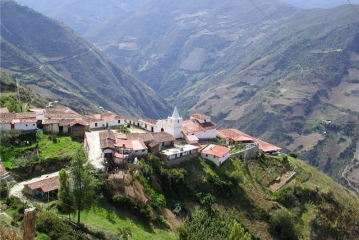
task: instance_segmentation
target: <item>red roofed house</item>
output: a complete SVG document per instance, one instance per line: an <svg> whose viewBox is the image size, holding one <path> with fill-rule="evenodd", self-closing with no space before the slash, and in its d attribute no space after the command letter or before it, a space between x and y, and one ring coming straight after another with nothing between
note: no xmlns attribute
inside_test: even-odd
<svg viewBox="0 0 359 240"><path fill-rule="evenodd" d="M33 182L24 185L24 192L34 197L43 197L48 196L46 197L56 198L59 186L59 178L58 176L55 176Z"/></svg>
<svg viewBox="0 0 359 240"><path fill-rule="evenodd" d="M252 143L257 142L259 145L259 149L266 153L274 153L278 152L282 149L281 148L261 140L253 137L236 129L226 129L222 130L218 130L217 133L218 137L220 137L227 140L227 144L232 141L236 142L245 143Z"/></svg>
<svg viewBox="0 0 359 240"><path fill-rule="evenodd" d="M215 124L211 122L211 118L208 116L201 114L193 114L190 116L190 120L184 120L182 126L182 131L184 135L194 135L199 139L212 139L216 138L217 134L216 126Z"/></svg>
<svg viewBox="0 0 359 240"><path fill-rule="evenodd" d="M219 166L225 161L229 158L231 150L230 148L218 145L211 144L201 150L201 157L202 157L211 161L217 165L218 166Z"/></svg>
<svg viewBox="0 0 359 240"><path fill-rule="evenodd" d="M117 129L122 125L126 122L125 121L124 117L118 115L109 111L109 112L104 113L100 114L87 115L82 118L89 124L89 128L92 130L99 129L109 129L109 128L113 129Z"/></svg>
<svg viewBox="0 0 359 240"><path fill-rule="evenodd" d="M3 130L8 131L16 129L25 132L30 131L34 131L37 129L36 120L36 114L27 112L25 113L0 113L0 129Z"/></svg>

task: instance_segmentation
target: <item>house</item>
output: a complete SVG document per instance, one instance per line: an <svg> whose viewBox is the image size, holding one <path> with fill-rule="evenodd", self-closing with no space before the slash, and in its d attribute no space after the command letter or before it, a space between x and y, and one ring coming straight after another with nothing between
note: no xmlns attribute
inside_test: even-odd
<svg viewBox="0 0 359 240"><path fill-rule="evenodd" d="M128 162L132 162L136 157L146 157L148 153L148 149L142 140L143 139L134 140L120 139L116 139L116 143L114 144L115 148L114 159L114 163L118 165L119 164L124 163L124 161Z"/></svg>
<svg viewBox="0 0 359 240"><path fill-rule="evenodd" d="M83 120L87 122L89 125L90 130L109 129L118 129L120 126L125 124L125 118L109 111L108 112L99 114L87 115L83 116Z"/></svg>
<svg viewBox="0 0 359 240"><path fill-rule="evenodd" d="M199 146L199 139L194 135L184 135L184 136L186 143L193 145L195 145Z"/></svg>
<svg viewBox="0 0 359 240"><path fill-rule="evenodd" d="M100 147L105 158L109 158L113 157L115 150L116 137L114 132L110 130L106 131L103 131L99 133L100 145Z"/></svg>
<svg viewBox="0 0 359 240"><path fill-rule="evenodd" d="M171 134L164 132L148 132L144 133L132 133L126 134L127 139L132 140L137 140L142 139L142 140L149 149L149 151L156 154L160 152L162 149L172 147L174 146L175 139Z"/></svg>
<svg viewBox="0 0 359 240"><path fill-rule="evenodd" d="M202 114L192 114L189 120L184 120L183 122L182 131L184 135L194 135L199 139L212 139L216 138L217 135L216 124L212 123L210 117Z"/></svg>
<svg viewBox="0 0 359 240"><path fill-rule="evenodd" d="M24 192L29 195L33 197L41 197L56 198L59 187L59 176L52 176L54 177L50 177L33 182L24 185Z"/></svg>
<svg viewBox="0 0 359 240"><path fill-rule="evenodd" d="M232 142L237 142L245 144L252 144L256 142L257 142L259 146L258 145L259 150L261 150L265 153L271 154L276 153L281 151L281 148L261 140L253 137L236 129L226 129L222 130L218 130L217 133L218 137L225 139L226 139L227 144L228 144Z"/></svg>
<svg viewBox="0 0 359 240"><path fill-rule="evenodd" d="M170 148L162 150L159 154L161 159L167 166L171 166L179 164L186 161L189 161L194 158L197 158L199 153L199 147L197 146L186 144L188 145L179 146L175 148Z"/></svg>
<svg viewBox="0 0 359 240"><path fill-rule="evenodd" d="M218 145L211 144L201 150L201 157L209 160L216 164L218 166L219 166L229 158L231 150L230 148Z"/></svg>
<svg viewBox="0 0 359 240"><path fill-rule="evenodd" d="M0 113L0 129L4 131L17 130L18 130L22 132L29 132L36 131L37 127L36 122L36 116L34 113L30 113L26 112L27 113Z"/></svg>

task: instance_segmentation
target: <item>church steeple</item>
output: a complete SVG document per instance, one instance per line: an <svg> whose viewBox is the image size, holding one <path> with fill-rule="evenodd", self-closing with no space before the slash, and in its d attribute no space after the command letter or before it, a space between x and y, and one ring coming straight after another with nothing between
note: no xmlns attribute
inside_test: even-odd
<svg viewBox="0 0 359 240"><path fill-rule="evenodd" d="M172 116L173 119L177 119L180 118L179 113L178 115L177 107L175 106Z"/></svg>

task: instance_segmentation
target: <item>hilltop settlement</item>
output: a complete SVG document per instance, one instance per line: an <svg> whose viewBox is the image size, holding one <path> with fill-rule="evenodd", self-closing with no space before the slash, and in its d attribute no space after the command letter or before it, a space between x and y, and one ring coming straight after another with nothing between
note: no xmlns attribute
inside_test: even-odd
<svg viewBox="0 0 359 240"><path fill-rule="evenodd" d="M122 166L126 163L133 163L136 158L146 157L149 152L159 155L167 166L172 166L199 156L209 160L219 166L233 154L251 157L259 150L267 154L277 154L282 149L235 129L217 129L216 124L211 121L211 117L201 114L192 114L188 120L184 120L179 114L176 106L172 114L166 119L155 120L147 118L141 119L129 119L111 112L88 115L81 115L66 107L60 108L31 109L25 113L9 113L5 107L0 110L0 127L1 131L18 130L22 133L34 132L39 128L46 132L54 135L63 134L84 138L84 149L90 161L96 168L113 169ZM238 145L242 148L232 149ZM216 139L223 139L219 143Z"/></svg>

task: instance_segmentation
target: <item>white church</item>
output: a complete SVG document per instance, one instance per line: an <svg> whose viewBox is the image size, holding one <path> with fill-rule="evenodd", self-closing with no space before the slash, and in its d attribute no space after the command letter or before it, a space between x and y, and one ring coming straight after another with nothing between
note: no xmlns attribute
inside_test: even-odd
<svg viewBox="0 0 359 240"><path fill-rule="evenodd" d="M170 115L167 119L155 120L147 118L143 119L135 120L130 120L130 124L139 128L141 128L151 132L166 132L172 135L174 138L179 139L183 138L185 139L189 138L206 139L216 138L217 134L216 125L211 122L211 117L201 114L192 114L189 120L184 120L180 117L176 106L171 117Z"/></svg>

